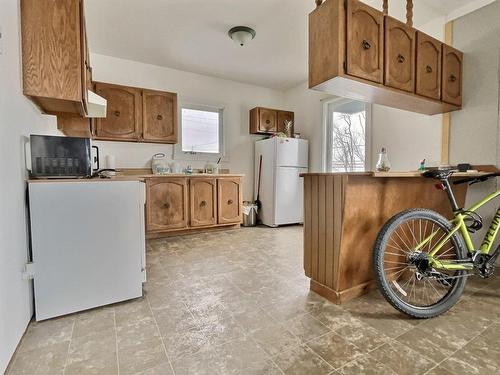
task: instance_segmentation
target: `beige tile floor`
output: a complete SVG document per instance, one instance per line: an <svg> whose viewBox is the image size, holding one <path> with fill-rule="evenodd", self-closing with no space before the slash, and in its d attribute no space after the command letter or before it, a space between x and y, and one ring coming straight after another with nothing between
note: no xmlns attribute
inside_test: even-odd
<svg viewBox="0 0 500 375"><path fill-rule="evenodd" d="M30 325L10 368L9 375L26 374L162 374L305 374L420 374L439 375L462 374L500 374L500 278L485 281L470 279L464 299L450 312L434 320L420 321L408 319L396 312L375 292L339 307L310 292L302 268L302 227L287 227L278 229L255 228L148 241L148 277L144 298L137 300Z"/></svg>

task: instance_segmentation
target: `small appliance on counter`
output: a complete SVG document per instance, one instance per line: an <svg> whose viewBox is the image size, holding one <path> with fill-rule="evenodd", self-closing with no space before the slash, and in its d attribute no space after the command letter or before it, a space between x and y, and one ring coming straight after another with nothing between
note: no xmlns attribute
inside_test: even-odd
<svg viewBox="0 0 500 375"><path fill-rule="evenodd" d="M31 177L38 178L68 178L91 177L94 170L99 170L99 154L97 146L92 146L90 138L81 138L60 136L30 135L31 165ZM92 155L92 149L96 149L96 156ZM93 168L95 163L97 168Z"/></svg>
<svg viewBox="0 0 500 375"><path fill-rule="evenodd" d="M165 153L158 153L153 155L152 160L152 170L153 174L158 175L163 175L167 174L171 172L167 157Z"/></svg>

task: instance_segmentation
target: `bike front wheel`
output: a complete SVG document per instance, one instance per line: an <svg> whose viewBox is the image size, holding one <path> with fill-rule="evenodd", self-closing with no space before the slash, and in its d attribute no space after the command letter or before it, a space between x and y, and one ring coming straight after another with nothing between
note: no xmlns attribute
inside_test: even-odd
<svg viewBox="0 0 500 375"><path fill-rule="evenodd" d="M452 229L450 223L442 216L434 211L423 209L412 209L401 212L390 219L382 228L376 240L374 248L374 273L379 288L387 301L398 310L410 316L423 319L437 316L449 310L458 300L463 292L466 281L465 271L452 271L436 270L429 263L429 254L445 237ZM433 257L434 259L450 261L463 260L467 258L467 250L461 236L457 232L450 237ZM424 246L418 247L423 241L431 238Z"/></svg>

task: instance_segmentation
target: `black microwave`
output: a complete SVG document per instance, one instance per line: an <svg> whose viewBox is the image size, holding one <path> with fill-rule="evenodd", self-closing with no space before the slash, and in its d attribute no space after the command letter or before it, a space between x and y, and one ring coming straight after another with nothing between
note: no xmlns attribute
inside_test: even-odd
<svg viewBox="0 0 500 375"><path fill-rule="evenodd" d="M97 165L97 169L99 169L99 161L98 148L91 145L91 140L87 138L68 137L60 136L30 135L31 165L31 176L37 178L68 178L91 177L93 173L93 160ZM95 159L92 154L92 149L96 149L96 154Z"/></svg>

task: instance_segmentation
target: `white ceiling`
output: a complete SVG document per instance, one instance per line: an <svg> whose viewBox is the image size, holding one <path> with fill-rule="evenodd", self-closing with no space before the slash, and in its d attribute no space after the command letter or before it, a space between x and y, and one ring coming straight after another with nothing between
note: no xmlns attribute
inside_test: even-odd
<svg viewBox="0 0 500 375"><path fill-rule="evenodd" d="M287 89L305 81L307 77L307 16L315 7L314 0L86 0L86 14L90 48L92 52L238 81L281 90ZM415 3L415 26L437 16L446 14L446 9L463 5L472 0L421 0ZM257 31L256 38L245 47L241 47L232 42L227 35L227 30L236 25L250 26ZM391 15L393 7L398 15L403 14L405 0L390 0ZM366 0L373 6L381 8L382 0Z"/></svg>

